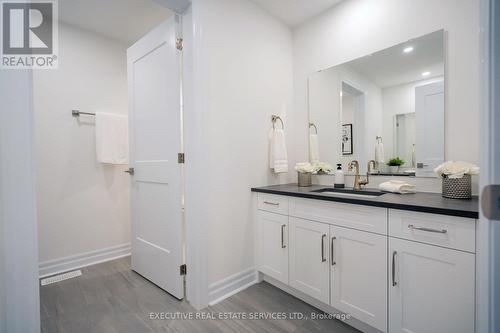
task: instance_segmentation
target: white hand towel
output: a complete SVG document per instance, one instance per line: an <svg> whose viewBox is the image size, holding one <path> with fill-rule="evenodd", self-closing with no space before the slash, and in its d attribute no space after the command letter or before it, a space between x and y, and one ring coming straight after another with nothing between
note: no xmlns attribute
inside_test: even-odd
<svg viewBox="0 0 500 333"><path fill-rule="evenodd" d="M96 113L95 122L96 148L97 161L101 163L112 164L128 164L128 117L123 115L107 113Z"/></svg>
<svg viewBox="0 0 500 333"><path fill-rule="evenodd" d="M412 184L408 183L404 181L393 180L386 182L382 183L379 185L379 189L383 191L402 194L412 193L416 193L416 186Z"/></svg>
<svg viewBox="0 0 500 333"><path fill-rule="evenodd" d="M285 135L283 129L277 129L271 130L270 137L270 146L269 150L270 168L276 173L284 173L288 172L288 165L286 144Z"/></svg>
<svg viewBox="0 0 500 333"><path fill-rule="evenodd" d="M381 164L385 163L384 152L384 147L382 142L377 142L375 145L375 156L374 160L378 163Z"/></svg>
<svg viewBox="0 0 500 333"><path fill-rule="evenodd" d="M309 144L310 162L312 163L316 163L320 161L319 154L319 150L318 135L316 134L310 134L309 140Z"/></svg>

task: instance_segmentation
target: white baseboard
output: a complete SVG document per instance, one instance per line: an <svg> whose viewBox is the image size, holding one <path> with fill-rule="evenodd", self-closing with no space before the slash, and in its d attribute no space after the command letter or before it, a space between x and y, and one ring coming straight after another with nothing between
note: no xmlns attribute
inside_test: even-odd
<svg viewBox="0 0 500 333"><path fill-rule="evenodd" d="M257 282L257 274L254 268L250 268L240 272L223 279L210 285L209 286L209 305L212 306L233 295L249 287Z"/></svg>
<svg viewBox="0 0 500 333"><path fill-rule="evenodd" d="M129 243L119 245L83 253L66 257L45 261L39 263L39 277L41 278L65 272L83 267L100 263L124 257L130 255L131 251L131 244Z"/></svg>

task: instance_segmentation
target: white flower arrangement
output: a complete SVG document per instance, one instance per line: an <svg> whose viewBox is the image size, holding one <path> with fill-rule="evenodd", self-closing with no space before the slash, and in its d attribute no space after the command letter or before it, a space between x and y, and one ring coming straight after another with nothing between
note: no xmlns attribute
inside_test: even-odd
<svg viewBox="0 0 500 333"><path fill-rule="evenodd" d="M334 169L329 163L323 162L318 162L313 164L313 165L316 169L316 173L320 173L327 174L331 173Z"/></svg>
<svg viewBox="0 0 500 333"><path fill-rule="evenodd" d="M300 173L312 173L314 172L314 168L312 164L308 162L300 162L302 163L297 163L295 167L295 170Z"/></svg>
<svg viewBox="0 0 500 333"><path fill-rule="evenodd" d="M300 162L302 163L297 163L295 167L295 170L300 173L309 173L314 174L321 173L325 173L327 174L333 171L333 167L329 164L325 162L316 162L312 164L308 162Z"/></svg>
<svg viewBox="0 0 500 333"><path fill-rule="evenodd" d="M435 168L434 171L438 176L443 177L447 177L452 179L463 178L464 175L475 175L479 174L479 167L473 164L465 162L459 161L447 161Z"/></svg>

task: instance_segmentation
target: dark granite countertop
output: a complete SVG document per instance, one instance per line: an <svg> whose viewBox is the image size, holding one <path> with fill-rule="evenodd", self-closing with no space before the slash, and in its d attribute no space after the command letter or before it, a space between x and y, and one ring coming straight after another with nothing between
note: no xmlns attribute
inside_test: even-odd
<svg viewBox="0 0 500 333"><path fill-rule="evenodd" d="M320 193L311 191L333 186L318 185L314 185L310 187L300 187L295 184L286 184L282 185L277 185L253 188L250 190L257 192L297 197L362 205L389 208L438 214L463 217L472 218L477 219L479 210L478 197L476 196L469 200L450 199L444 198L439 193L434 193L418 192L414 194L399 194L389 193L376 197L355 197L341 196L333 194ZM378 191L378 189L363 189L366 191Z"/></svg>

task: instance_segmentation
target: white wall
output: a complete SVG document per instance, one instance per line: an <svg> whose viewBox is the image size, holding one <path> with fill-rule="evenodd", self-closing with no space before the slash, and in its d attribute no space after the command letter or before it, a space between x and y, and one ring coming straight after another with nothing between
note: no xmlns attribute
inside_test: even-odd
<svg viewBox="0 0 500 333"><path fill-rule="evenodd" d="M355 128L355 119L354 115L355 109L355 96L348 93L344 92L342 96L342 123L344 124L348 123L353 124L353 128Z"/></svg>
<svg viewBox="0 0 500 333"><path fill-rule="evenodd" d="M85 112L107 112L127 114L126 46L112 40L63 24L59 24L59 69L34 72L34 95L39 237L39 254L42 268L63 258L130 243L129 196L129 176L123 172L128 166L103 165L96 162L94 117L81 115L79 120L71 116L71 109L78 109Z"/></svg>
<svg viewBox="0 0 500 333"><path fill-rule="evenodd" d="M422 35L441 29L445 29L446 49L446 98L445 153L448 159L463 160L479 163L479 106L478 93L479 81L478 77L479 59L479 0L462 1L450 0L378 0L350 0L341 3L320 16L294 29L294 87L296 132L294 133L297 159L307 159L307 77L313 72L343 63Z"/></svg>
<svg viewBox="0 0 500 333"><path fill-rule="evenodd" d="M195 30L203 36L195 41L195 79L198 88L196 116L188 115L186 121L189 127L195 129L197 125L201 132L194 134L200 136L197 147L193 148L196 143L186 142L186 151L191 151L193 155L187 154L187 166L198 163L198 183L193 183L188 170L186 196L187 224L198 223L206 226L208 242L208 280L211 287L218 286L217 282L253 267L253 210L251 187L286 182L293 173L292 138L294 134L292 120L292 40L290 30L248 0L199 0L193 2L193 15ZM273 176L268 167L268 132L271 126L271 114L281 114L287 134L290 169L289 176ZM281 113L283 104L287 105L286 113ZM187 139L194 133L187 133Z"/></svg>
<svg viewBox="0 0 500 333"><path fill-rule="evenodd" d="M35 178L34 172L33 131L32 88L32 76L30 71L18 70L1 70L0 75L0 100L2 104L0 111L0 292L0 332L39 332L40 322L37 243L36 202L34 186Z"/></svg>
<svg viewBox="0 0 500 333"><path fill-rule="evenodd" d="M310 122L316 125L318 133L318 149L320 161L332 164L343 163L340 161L341 153L341 142L342 130L341 126L342 118L340 94L342 90L342 85L339 76L338 70L332 69L316 73L309 77L308 83L309 117ZM309 161L307 159L300 162Z"/></svg>
<svg viewBox="0 0 500 333"><path fill-rule="evenodd" d="M481 157L481 190L486 186L494 184L500 184L500 114L498 110L500 106L500 94L498 93L500 84L500 45L498 41L500 37L500 7L496 0L482 0L481 5L481 52L482 60L480 72L481 76ZM481 211L480 221L477 225L477 251L476 258L477 285L476 289L477 309L477 332L500 332L500 223L486 219Z"/></svg>
<svg viewBox="0 0 500 333"><path fill-rule="evenodd" d="M191 6L182 19L184 44L183 51L183 62L184 68L183 77L184 111L183 115L184 121L184 150L187 162L184 167L185 173L185 197L184 203L185 207L186 253L186 262L190 273L186 277L186 291L189 302L198 310L208 305L208 284L207 280L208 268L207 240L208 226L205 219L205 215L208 210L209 204L205 199L209 191L205 186L199 186L205 183L207 176L205 165L208 158L207 144L205 140L206 135L204 102L199 94L202 86L201 63L202 59L197 48L195 63L195 44L199 43L203 36L200 30L195 28L193 23L197 20Z"/></svg>

